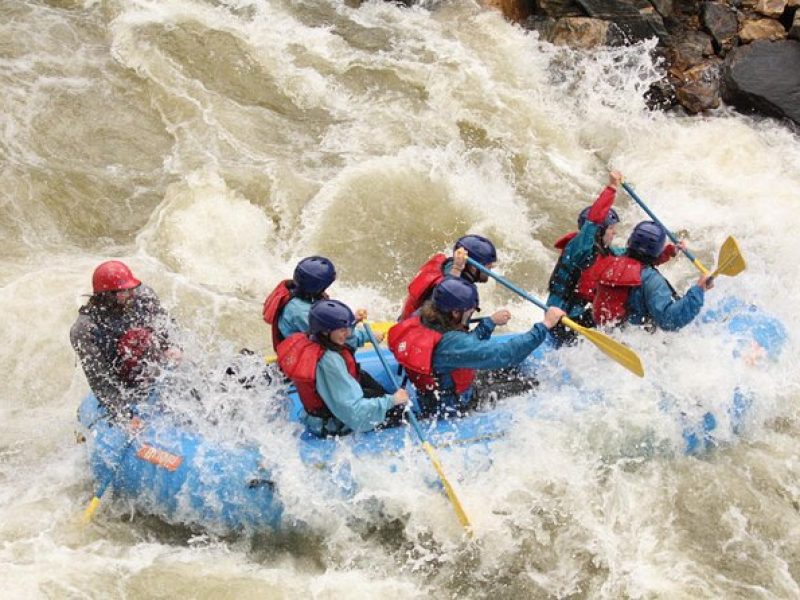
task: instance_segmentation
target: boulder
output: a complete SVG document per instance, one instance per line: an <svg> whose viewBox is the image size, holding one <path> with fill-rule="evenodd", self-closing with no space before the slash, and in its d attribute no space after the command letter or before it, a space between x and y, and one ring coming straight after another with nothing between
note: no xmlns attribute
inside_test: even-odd
<svg viewBox="0 0 800 600"><path fill-rule="evenodd" d="M606 21L610 21L616 24L624 35L624 42L636 42L656 36L659 40L659 43L664 44L669 41L669 36L664 26L663 20L650 3L645 0L576 0L588 16Z"/></svg>
<svg viewBox="0 0 800 600"><path fill-rule="evenodd" d="M780 40L786 38L786 31L780 22L772 19L747 19L743 24L739 32L739 37L742 43L746 44L752 42L760 40Z"/></svg>
<svg viewBox="0 0 800 600"><path fill-rule="evenodd" d="M755 7L755 11L763 15L776 18L782 15L786 7L787 0L757 0Z"/></svg>
<svg viewBox="0 0 800 600"><path fill-rule="evenodd" d="M796 40L800 40L800 10L795 12L793 22L790 28L788 33L788 37Z"/></svg>
<svg viewBox="0 0 800 600"><path fill-rule="evenodd" d="M782 41L757 41L745 46L736 47L727 57L724 65L722 94L725 101L743 112L757 112L768 116L791 119L795 123L800 124L800 75L800 42L793 40Z"/></svg>
<svg viewBox="0 0 800 600"><path fill-rule="evenodd" d="M537 0L536 4L537 7L536 14L557 18L569 16L586 16L586 14L576 0Z"/></svg>
<svg viewBox="0 0 800 600"><path fill-rule="evenodd" d="M674 12L674 5L673 0L650 0L650 2L655 9L659 14L662 18L670 17Z"/></svg>
<svg viewBox="0 0 800 600"><path fill-rule="evenodd" d="M719 107L720 103L720 61L716 59L696 66L684 72L680 82L676 87L676 95L679 102L689 112L694 114L702 111Z"/></svg>
<svg viewBox="0 0 800 600"><path fill-rule="evenodd" d="M697 65L703 63L706 58L714 54L711 36L703 32L690 30L686 30L678 40L674 42L670 50L670 61L673 70L682 71Z"/></svg>
<svg viewBox="0 0 800 600"><path fill-rule="evenodd" d="M586 17L565 17L558 20L553 28L551 40L554 44L569 46L573 48L588 49L607 44L609 30L611 23L603 20Z"/></svg>
<svg viewBox="0 0 800 600"><path fill-rule="evenodd" d="M735 10L724 4L717 2L704 2L701 11L701 19L704 26L714 39L717 49L728 48L732 45L732 41L738 30L738 19Z"/></svg>

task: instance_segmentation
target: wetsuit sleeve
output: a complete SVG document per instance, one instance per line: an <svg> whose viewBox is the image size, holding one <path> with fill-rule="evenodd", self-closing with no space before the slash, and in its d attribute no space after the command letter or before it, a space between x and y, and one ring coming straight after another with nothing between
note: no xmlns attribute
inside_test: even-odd
<svg viewBox="0 0 800 600"><path fill-rule="evenodd" d="M527 332L508 337L481 340L474 335L453 331L446 333L436 347L433 360L433 369L438 372L447 372L460 368L486 370L510 367L519 364L544 341L547 335L547 328L541 323L537 323Z"/></svg>
<svg viewBox="0 0 800 600"><path fill-rule="evenodd" d="M587 216L587 220L597 225L602 226L614 202L616 195L616 189L610 186L606 186L592 205Z"/></svg>
<svg viewBox="0 0 800 600"><path fill-rule="evenodd" d="M307 333L309 325L308 317L310 310L311 304L298 298L292 298L286 305L281 313L278 322L278 329L285 338L295 333Z"/></svg>
<svg viewBox="0 0 800 600"><path fill-rule="evenodd" d="M81 315L70 330L70 341L79 359L88 383L96 398L109 407L117 406L121 401L123 385L118 371L119 367L116 361L110 362L97 343L93 322L87 317Z"/></svg>
<svg viewBox="0 0 800 600"><path fill-rule="evenodd" d="M491 337L496 327L496 325L489 316L481 319L477 326L469 333L481 340L485 340Z"/></svg>
<svg viewBox="0 0 800 600"><path fill-rule="evenodd" d="M688 291L685 296L677 300L672 297L672 290L662 275L653 269L646 269L642 274L642 287L645 305L647 312L659 328L669 331L676 331L690 323L698 314L704 303L704 291L694 284Z"/></svg>
<svg viewBox="0 0 800 600"><path fill-rule="evenodd" d="M353 431L361 432L371 430L384 421L387 412L394 404L393 397L389 394L374 398L365 398L359 384L348 372L344 359L337 353L329 350L324 353L317 366L316 377L316 389L333 415Z"/></svg>
<svg viewBox="0 0 800 600"><path fill-rule="evenodd" d="M354 329L353 335L348 336L345 342L346 345L353 349L359 348L364 346L369 340L365 330L361 326Z"/></svg>

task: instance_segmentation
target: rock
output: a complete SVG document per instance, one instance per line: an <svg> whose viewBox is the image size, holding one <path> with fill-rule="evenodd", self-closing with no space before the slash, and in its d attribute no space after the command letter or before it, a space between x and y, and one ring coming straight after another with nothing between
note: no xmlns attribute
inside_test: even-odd
<svg viewBox="0 0 800 600"><path fill-rule="evenodd" d="M660 43L665 45L669 40L669 36L664 26L663 20L650 3L645 0L576 0L583 10L591 17L615 23L623 33L628 42L640 41L654 36L658 38Z"/></svg>
<svg viewBox="0 0 800 600"><path fill-rule="evenodd" d="M676 87L676 95L679 102L689 112L695 114L705 110L717 108L720 104L720 61L716 59L696 66L684 72L681 81Z"/></svg>
<svg viewBox="0 0 800 600"><path fill-rule="evenodd" d="M791 8L795 8L800 7L800 0L788 0L787 5L787 7Z"/></svg>
<svg viewBox="0 0 800 600"><path fill-rule="evenodd" d="M791 27L788 33L788 37L796 40L800 40L800 9L795 13L793 22Z"/></svg>
<svg viewBox="0 0 800 600"><path fill-rule="evenodd" d="M537 14L557 18L568 16L586 16L586 14L580 6L575 0L536 0L536 6L538 7Z"/></svg>
<svg viewBox="0 0 800 600"><path fill-rule="evenodd" d="M788 0L757 0L755 7L755 11L763 15L770 17L778 17L783 14Z"/></svg>
<svg viewBox="0 0 800 600"><path fill-rule="evenodd" d="M745 44L759 40L780 40L786 38L786 32L780 22L772 19L751 19L745 21L739 33L740 40Z"/></svg>
<svg viewBox="0 0 800 600"><path fill-rule="evenodd" d="M500 10L506 18L514 22L520 23L530 16L530 8L529 3L521 0L482 0L484 5Z"/></svg>
<svg viewBox="0 0 800 600"><path fill-rule="evenodd" d="M552 42L553 36L553 32L556 23L556 19L551 17L540 15L532 15L523 22L523 27L526 29L538 32L540 39L550 42Z"/></svg>
<svg viewBox="0 0 800 600"><path fill-rule="evenodd" d="M688 30L672 45L670 56L670 62L674 70L682 72L687 69L703 63L706 58L714 54L711 36L703 32Z"/></svg>
<svg viewBox="0 0 800 600"><path fill-rule="evenodd" d="M756 41L749 45L735 48L727 57L723 70L723 99L742 112L750 112L755 111L768 116L790 119L800 125L800 104L797 100L800 96L800 42L793 40L784 41Z"/></svg>
<svg viewBox="0 0 800 600"><path fill-rule="evenodd" d="M672 16L674 11L674 7L673 0L650 0L650 2L657 12L664 18Z"/></svg>
<svg viewBox="0 0 800 600"><path fill-rule="evenodd" d="M587 49L606 44L608 40L608 35L610 23L603 20L586 17L564 17L557 21L552 33L552 43L569 46L573 48Z"/></svg>
<svg viewBox="0 0 800 600"><path fill-rule="evenodd" d="M735 11L724 4L716 2L704 2L701 11L701 19L704 26L712 36L716 44L717 49L728 48L732 45L732 41L738 30L738 19Z"/></svg>

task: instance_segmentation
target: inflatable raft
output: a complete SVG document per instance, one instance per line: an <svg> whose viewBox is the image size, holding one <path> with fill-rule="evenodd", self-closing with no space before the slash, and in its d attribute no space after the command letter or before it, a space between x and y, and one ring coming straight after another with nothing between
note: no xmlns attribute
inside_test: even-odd
<svg viewBox="0 0 800 600"><path fill-rule="evenodd" d="M78 415L90 452L92 473L98 489L112 488L114 497L127 498L137 510L158 516L168 521L196 525L217 531L278 529L285 523L281 495L272 478L273 457L263 457L255 445L238 442L222 444L206 439L186 426L177 425L171 417L145 406L132 426L110 423L95 398L89 394L81 404ZM490 457L492 444L514 425L516 414L536 415L538 403L535 391L522 399L513 399L514 411L507 405L457 418L423 421L422 425L431 443L445 453L448 448L468 446L471 452ZM776 358L788 336L781 322L752 305L731 297L703 313L700 324L721 326L735 341L735 352L752 353L756 350L763 357ZM323 439L304 433L297 438L297 454L309 468L324 468L331 465L344 444L353 456L395 454L417 446L417 441L406 426L333 439ZM722 422L737 435L754 400L752 392L737 389L725 408L727 416L707 412L694 419L679 415L686 453L697 453L715 445L720 430ZM358 352L358 362L387 388L391 387L374 348ZM522 367L522 373L533 374L555 348L546 342L527 358ZM345 468L330 469L332 485L344 496L354 493L354 485ZM296 395L289 393L289 419L296 420L303 409ZM391 365L397 365L388 350L380 349Z"/></svg>

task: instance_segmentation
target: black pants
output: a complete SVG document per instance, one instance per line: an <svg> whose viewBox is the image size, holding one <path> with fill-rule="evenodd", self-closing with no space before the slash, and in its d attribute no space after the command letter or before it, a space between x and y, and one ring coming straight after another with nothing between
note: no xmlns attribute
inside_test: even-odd
<svg viewBox="0 0 800 600"><path fill-rule="evenodd" d="M389 393L386 389L367 372L359 369L359 382L363 391L365 398L373 398L383 396ZM375 429L384 429L399 426L403 421L403 415L406 407L402 406L395 406L386 412L386 419Z"/></svg>

